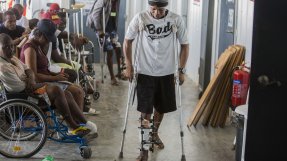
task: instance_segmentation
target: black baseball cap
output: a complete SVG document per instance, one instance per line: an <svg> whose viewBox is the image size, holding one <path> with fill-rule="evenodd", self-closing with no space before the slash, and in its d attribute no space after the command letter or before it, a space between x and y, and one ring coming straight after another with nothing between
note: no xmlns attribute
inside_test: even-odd
<svg viewBox="0 0 287 161"><path fill-rule="evenodd" d="M162 7L166 7L168 4L168 0L148 0L149 5L154 6Z"/></svg>
<svg viewBox="0 0 287 161"><path fill-rule="evenodd" d="M44 19L40 20L37 24L37 28L38 28L40 32L42 32L49 41L50 42L55 42L56 40L55 31L56 33L56 26L51 20L47 19Z"/></svg>

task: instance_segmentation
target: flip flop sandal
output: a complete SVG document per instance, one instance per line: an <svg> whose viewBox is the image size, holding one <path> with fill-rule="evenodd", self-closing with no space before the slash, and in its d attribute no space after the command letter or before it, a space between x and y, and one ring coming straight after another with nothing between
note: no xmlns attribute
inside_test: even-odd
<svg viewBox="0 0 287 161"><path fill-rule="evenodd" d="M136 158L136 161L148 161L148 151L146 150L142 151L141 151L140 155Z"/></svg>
<svg viewBox="0 0 287 161"><path fill-rule="evenodd" d="M162 141L157 134L155 137L154 135L154 143L155 141L154 145L159 149L164 149L164 145Z"/></svg>
<svg viewBox="0 0 287 161"><path fill-rule="evenodd" d="M83 112L83 114L90 115L96 115L100 114L100 111L98 111L92 108L89 108L89 111L85 112Z"/></svg>
<svg viewBox="0 0 287 161"><path fill-rule="evenodd" d="M118 86L119 84L117 80L112 80L111 83L111 85Z"/></svg>

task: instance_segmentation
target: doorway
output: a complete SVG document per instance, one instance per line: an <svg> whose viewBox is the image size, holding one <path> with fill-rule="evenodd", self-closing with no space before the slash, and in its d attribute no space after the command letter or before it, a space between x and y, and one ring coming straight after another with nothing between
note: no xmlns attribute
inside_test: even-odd
<svg viewBox="0 0 287 161"><path fill-rule="evenodd" d="M279 0L275 2L266 0L259 0L255 2L254 11L253 43L252 48L251 78L249 98L248 118L248 122L246 138L245 161L256 161L287 160L286 149L287 142L286 109L286 94L287 88L286 65L286 31L287 25L282 20L286 19L287 15L286 8L287 2L284 0Z"/></svg>

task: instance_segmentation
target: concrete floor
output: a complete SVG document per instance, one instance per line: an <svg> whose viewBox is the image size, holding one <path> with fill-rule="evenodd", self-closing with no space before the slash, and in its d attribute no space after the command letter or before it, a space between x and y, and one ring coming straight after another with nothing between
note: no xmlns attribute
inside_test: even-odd
<svg viewBox="0 0 287 161"><path fill-rule="evenodd" d="M114 86L110 85L110 80L106 77L104 84L100 84L99 88L100 96L99 100L93 102L92 105L96 109L101 111L101 114L96 116L88 116L88 119L97 123L99 132L99 136L95 141L89 142L93 152L91 160L96 161L134 161L139 152L139 141L138 122L139 114L134 106L129 111L128 125L124 150L124 158L120 160L118 157L120 150L120 145L122 137L122 130L125 116L127 95L128 85L128 81L120 81L120 86ZM232 145L236 130L233 126L228 125L224 128L220 128L204 127L199 124L197 128L191 127L189 130L186 125L189 118L197 102L198 93L196 85L191 80L187 79L182 88L183 125L185 137L184 138L184 144L186 159L188 161L235 161L235 151L232 150ZM161 138L165 144L165 149L161 150L155 150L155 152L150 154L149 161L180 161L181 157L181 150L179 118L179 110L165 116L159 132ZM41 161L46 155L52 155L55 159L55 161L76 161L83 160L79 153L78 145L74 144L62 144L51 141L47 141L43 149L36 155L29 159L19 159L16 161L23 160ZM0 156L0 160L14 161L16 159L8 159Z"/></svg>

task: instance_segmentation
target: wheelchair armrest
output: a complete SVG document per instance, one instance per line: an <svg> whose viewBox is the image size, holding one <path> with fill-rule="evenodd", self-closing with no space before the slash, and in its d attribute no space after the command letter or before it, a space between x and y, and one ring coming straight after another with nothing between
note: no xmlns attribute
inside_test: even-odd
<svg viewBox="0 0 287 161"><path fill-rule="evenodd" d="M6 92L6 96L8 100L11 99L26 99L30 96L25 93L10 93Z"/></svg>
<svg viewBox="0 0 287 161"><path fill-rule="evenodd" d="M6 94L7 100L12 99L24 99L32 102L38 105L41 103L42 105L43 103L41 102L43 102L39 96L31 94L30 95L24 92L18 93L10 93L6 92Z"/></svg>
<svg viewBox="0 0 287 161"><path fill-rule="evenodd" d="M32 94L28 95L28 94L24 92L16 93L10 93L5 90L5 93L7 100L12 99L22 99L27 100L35 104L39 107L40 107L40 109L44 111L48 111L49 107L48 103L46 102L44 98L39 97L39 95L36 95ZM51 109L55 109L55 107L51 106L50 107ZM1 104L1 100L0 102Z"/></svg>

